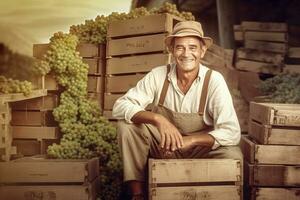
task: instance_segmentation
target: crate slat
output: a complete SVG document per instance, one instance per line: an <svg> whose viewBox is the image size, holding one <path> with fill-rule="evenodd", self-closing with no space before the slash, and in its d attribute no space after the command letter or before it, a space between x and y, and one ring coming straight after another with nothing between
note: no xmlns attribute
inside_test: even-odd
<svg viewBox="0 0 300 200"><path fill-rule="evenodd" d="M263 125L252 120L249 124L248 134L260 144L267 144L288 145L300 145L300 128L294 127L291 128L287 127L288 128L280 127L274 127L266 125Z"/></svg>
<svg viewBox="0 0 300 200"><path fill-rule="evenodd" d="M282 70L280 65L276 65L271 63L267 63L255 61L245 60L239 59L235 64L237 69L247 71L258 73L274 74L278 74L281 73Z"/></svg>
<svg viewBox="0 0 300 200"><path fill-rule="evenodd" d="M241 174L240 161L232 159L149 159L149 184L167 184L182 183L199 183L208 182L212 183L223 182L239 182Z"/></svg>
<svg viewBox="0 0 300 200"><path fill-rule="evenodd" d="M237 54L237 58L242 59L249 60L258 61L266 63L272 63L276 65L281 65L284 61L284 56L281 54L271 52L261 51L260 51L253 49L238 48L236 52Z"/></svg>
<svg viewBox="0 0 300 200"><path fill-rule="evenodd" d="M249 181L247 184L251 186L276 187L297 187L300 183L300 170L299 166L283 165L262 165L250 164L246 162L245 167L249 172L249 177L247 177Z"/></svg>
<svg viewBox="0 0 300 200"><path fill-rule="evenodd" d="M112 76L108 76L106 77L105 92L108 93L118 93L116 92L122 93L126 92L126 91L135 86L136 86L137 82L145 76L145 74L134 74L132 75L128 75Z"/></svg>
<svg viewBox="0 0 300 200"><path fill-rule="evenodd" d="M247 161L252 164L270 164L291 165L300 165L300 146L274 145L261 145L257 144L249 139L249 137L243 136L242 135L241 144L241 148L244 156Z"/></svg>
<svg viewBox="0 0 300 200"><path fill-rule="evenodd" d="M45 185L41 186L35 185L17 185L19 186L4 185L0 186L0 195L3 199L16 200L43 199L47 199L64 200L68 199L77 200L96 200L96 192L99 185L99 179L95 179L92 183L88 183L87 185Z"/></svg>
<svg viewBox="0 0 300 200"><path fill-rule="evenodd" d="M246 31L244 36L245 40L251 40L268 41L283 42L287 42L287 32L262 32Z"/></svg>
<svg viewBox="0 0 300 200"><path fill-rule="evenodd" d="M108 24L107 33L107 37L129 36L136 35L159 33L161 33L166 32L171 33L173 29L173 26L178 22L183 20L173 15L171 15L166 13L164 14L160 14L145 16L140 17L136 19L132 19L120 21L113 21Z"/></svg>
<svg viewBox="0 0 300 200"><path fill-rule="evenodd" d="M153 68L159 66L168 64L170 61L170 55L168 54L150 54L148 55L130 56L126 57L116 58L110 58L107 60L106 73L109 74L118 74L131 73L148 72Z"/></svg>
<svg viewBox="0 0 300 200"><path fill-rule="evenodd" d="M54 94L47 94L49 95L45 96L28 100L21 101L10 103L12 110L34 110L39 111L52 110L56 107L58 106L58 95Z"/></svg>
<svg viewBox="0 0 300 200"><path fill-rule="evenodd" d="M23 126L12 126L11 128L12 132L11 130L14 139L39 139L37 140L46 139L56 139L60 137L60 135L58 127L41 127Z"/></svg>
<svg viewBox="0 0 300 200"><path fill-rule="evenodd" d="M68 159L46 159L42 157L27 157L19 159L8 162L0 162L0 183L81 183L85 183L90 182L99 176L99 158L94 158L89 160L85 160L75 159L74 160Z"/></svg>
<svg viewBox="0 0 300 200"><path fill-rule="evenodd" d="M57 123L54 119L54 117L52 113L52 111L12 111L12 116L11 125L18 125L23 126L21 125L28 126L56 126L57 124Z"/></svg>
<svg viewBox="0 0 300 200"><path fill-rule="evenodd" d="M103 44L99 46L94 44L83 44L83 43L78 45L76 50L78 51L80 56L83 57L100 57L105 58L105 47L103 47ZM33 47L33 57L40 59L44 59L44 55L46 54L49 49L50 45L48 43L46 44L34 44Z"/></svg>
<svg viewBox="0 0 300 200"><path fill-rule="evenodd" d="M258 188L253 188L251 194L251 200L284 200L282 199L291 200L299 200L299 198L300 188L264 188L256 187Z"/></svg>
<svg viewBox="0 0 300 200"><path fill-rule="evenodd" d="M113 56L117 56L133 54L147 53L156 52L165 52L166 50L164 42L164 38L168 35L164 33L163 34L159 34L143 36L133 37L121 39L109 39L107 42L107 56L109 57Z"/></svg>
<svg viewBox="0 0 300 200"><path fill-rule="evenodd" d="M266 42L262 41L246 40L245 40L245 48L254 49L265 51L275 52L285 54L287 53L287 44L285 43Z"/></svg>
<svg viewBox="0 0 300 200"><path fill-rule="evenodd" d="M191 186L187 187L163 187L151 188L149 196L149 200L175 200L196 199L201 199L218 200L222 199L223 200L240 200L242 199L240 193L240 187L236 186Z"/></svg>
<svg viewBox="0 0 300 200"><path fill-rule="evenodd" d="M287 24L285 23L277 23L267 22L269 23L263 22L245 21L244 20L241 24L243 30L246 31L250 30L251 31L262 31L279 32L287 32L288 30Z"/></svg>

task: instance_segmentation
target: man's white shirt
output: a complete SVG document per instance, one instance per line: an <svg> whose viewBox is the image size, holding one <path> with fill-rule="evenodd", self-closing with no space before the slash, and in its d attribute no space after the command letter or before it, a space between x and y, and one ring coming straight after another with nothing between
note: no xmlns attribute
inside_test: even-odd
<svg viewBox="0 0 300 200"><path fill-rule="evenodd" d="M207 99L204 114L204 122L208 125L214 127L214 130L208 133L216 139L212 149L215 149L220 146L238 145L241 137L240 128L229 90L223 77L218 71L213 71L209 82ZM147 106L152 103L157 106L167 72L167 66L160 66L153 69L143 78L137 83L136 87L132 88L123 96L116 101L113 108L113 116L119 119L125 119L128 123L132 123L131 119L137 112L144 111ZM205 74L210 69L200 63L200 66L198 76L195 80L186 94L182 93L177 84L176 65L173 64L168 75L168 79L170 82L166 97L163 105L168 108L176 112L185 113L197 113L199 109L201 95Z"/></svg>

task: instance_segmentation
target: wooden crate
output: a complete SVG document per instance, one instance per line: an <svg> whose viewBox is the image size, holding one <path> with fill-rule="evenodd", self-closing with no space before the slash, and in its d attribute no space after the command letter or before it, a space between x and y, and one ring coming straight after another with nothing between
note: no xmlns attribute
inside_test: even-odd
<svg viewBox="0 0 300 200"><path fill-rule="evenodd" d="M274 52L279 53L286 54L287 52L287 44L285 43L279 43L271 42L259 41L249 40L245 40L245 48L254 49L258 50Z"/></svg>
<svg viewBox="0 0 300 200"><path fill-rule="evenodd" d="M299 200L299 198L300 188L273 188L257 187L253 187L251 193L251 200L285 200L283 199L290 200Z"/></svg>
<svg viewBox="0 0 300 200"><path fill-rule="evenodd" d="M149 196L149 200L172 200L193 199L200 199L221 200L219 199L226 200L241 200L240 187L240 186L221 185L219 186L187 186L165 187L161 187L153 188L150 192Z"/></svg>
<svg viewBox="0 0 300 200"><path fill-rule="evenodd" d="M125 94L116 94L108 93L104 93L104 109L107 110L112 110L114 104L117 99L124 95Z"/></svg>
<svg viewBox="0 0 300 200"><path fill-rule="evenodd" d="M13 145L17 148L16 155L16 157L33 156L43 154L43 155L47 154L47 152L48 146L52 145L54 143L59 143L60 139L58 139L59 137L56 139L13 139L12 144Z"/></svg>
<svg viewBox="0 0 300 200"><path fill-rule="evenodd" d="M36 98L28 100L21 101L15 102L10 103L12 110L29 110L34 111L32 110L41 111L52 110L58 106L58 100L59 98L57 94L48 94L47 96Z"/></svg>
<svg viewBox="0 0 300 200"><path fill-rule="evenodd" d="M94 57L105 58L105 44L101 44L97 45L93 44L82 44L84 43L77 45L77 50L79 53L81 57L89 58ZM49 49L50 45L48 44L34 44L33 47L33 57L40 59L44 59L44 55L46 54Z"/></svg>
<svg viewBox="0 0 300 200"><path fill-rule="evenodd" d="M17 153L16 151L17 156L21 157L26 156L31 156L38 155L42 154L41 147L41 141L34 139L14 139L11 144L17 148Z"/></svg>
<svg viewBox="0 0 300 200"><path fill-rule="evenodd" d="M58 124L57 123L54 119L54 117L52 113L52 111L12 111L12 116L11 125L20 126L55 126Z"/></svg>
<svg viewBox="0 0 300 200"><path fill-rule="evenodd" d="M54 200L64 200L68 199L77 200L97 200L96 194L99 187L99 179L97 178L92 182L85 185L58 185L60 184L54 185L0 185L0 195L3 199L16 200L32 200L37 199Z"/></svg>
<svg viewBox="0 0 300 200"><path fill-rule="evenodd" d="M244 38L244 35L243 30L241 25L235 25L233 26L234 34L234 38L236 42L243 42Z"/></svg>
<svg viewBox="0 0 300 200"><path fill-rule="evenodd" d="M103 112L103 116L109 120L117 120L117 118L113 117L112 114L112 110L104 110Z"/></svg>
<svg viewBox="0 0 300 200"><path fill-rule="evenodd" d="M105 84L105 88L104 92L109 93L123 93L135 86L136 86L137 82L145 76L145 74L140 74L136 73L138 74L125 75L115 76L106 76Z"/></svg>
<svg viewBox="0 0 300 200"><path fill-rule="evenodd" d="M288 57L293 58L300 58L300 47L290 47L288 50Z"/></svg>
<svg viewBox="0 0 300 200"><path fill-rule="evenodd" d="M14 139L35 139L39 140L44 139L57 139L61 137L61 134L58 127L44 127L26 126L12 126L11 129L12 135Z"/></svg>
<svg viewBox="0 0 300 200"><path fill-rule="evenodd" d="M88 74L91 75L104 75L105 73L105 61L106 63L105 59L91 58L83 58L83 62L89 65Z"/></svg>
<svg viewBox="0 0 300 200"><path fill-rule="evenodd" d="M45 96L47 95L47 91L43 89L39 90L34 90L27 96L21 93L6 94L0 95L0 148L0 160L3 161L9 161L11 155L16 154L16 147L12 147L12 135L10 127L11 117L11 109L9 103L29 99Z"/></svg>
<svg viewBox="0 0 300 200"><path fill-rule="evenodd" d="M244 20L241 24L243 30L246 31L260 31L277 32L286 32L288 31L288 27L286 23L281 23L263 22L245 21Z"/></svg>
<svg viewBox="0 0 300 200"><path fill-rule="evenodd" d="M250 119L254 120L261 123L262 124L266 125L279 126L288 126L299 127L300 125L300 105L298 104L286 104L264 103L259 103L251 102L250 107Z"/></svg>
<svg viewBox="0 0 300 200"><path fill-rule="evenodd" d="M108 24L107 33L107 37L111 38L116 37L129 36L138 35L142 35L160 33L171 33L175 24L178 22L184 20L176 16L166 13L163 14L158 14L139 17L139 18L120 21L113 21Z"/></svg>
<svg viewBox="0 0 300 200"><path fill-rule="evenodd" d="M166 33L163 33L159 34L149 35L143 36L139 36L127 38L117 39L108 39L107 44L107 51L106 53L109 59L112 56L118 56L134 54L150 53L161 52L166 52L166 49L164 41L167 35Z"/></svg>
<svg viewBox="0 0 300 200"><path fill-rule="evenodd" d="M149 159L149 199L161 199L168 200L192 198L195 199L201 199L208 196L211 199L242 199L242 194L241 187L242 183L241 178L241 166L240 161L232 159L157 159L159 160Z"/></svg>
<svg viewBox="0 0 300 200"><path fill-rule="evenodd" d="M103 76L94 76L90 75L88 76L87 91L90 93L103 93L103 88L104 90L103 86L104 78Z"/></svg>
<svg viewBox="0 0 300 200"><path fill-rule="evenodd" d="M274 74L274 75L278 74L282 72L282 67L283 66L270 63L261 62L255 61L246 60L238 59L235 64L236 68L240 70L253 72L257 73Z"/></svg>
<svg viewBox="0 0 300 200"><path fill-rule="evenodd" d="M296 73L300 74L300 64L295 65L285 64L283 70L283 72L290 73Z"/></svg>
<svg viewBox="0 0 300 200"><path fill-rule="evenodd" d="M34 157L27 157L19 159L14 160L9 162L0 162L0 183L8 184L27 183L37 183L41 184L46 183L72 183L85 184L92 181L99 176L99 158L94 158L89 160L73 159L46 159L43 157L36 156Z"/></svg>
<svg viewBox="0 0 300 200"><path fill-rule="evenodd" d="M260 144L264 144L283 145L300 145L300 127L281 127L283 126L276 127L268 125L264 125L255 121L251 120L249 124L248 131L249 136L254 139Z"/></svg>
<svg viewBox="0 0 300 200"><path fill-rule="evenodd" d="M246 170L245 176L247 176L246 180L248 180L246 184L249 184L250 186L269 187L298 187L300 183L300 170L299 166L287 165L264 165L250 164L246 162L245 165L245 172Z"/></svg>
<svg viewBox="0 0 300 200"><path fill-rule="evenodd" d="M249 40L266 41L282 42L286 43L288 40L288 33L286 32L270 32L246 31L244 34L244 36L245 40Z"/></svg>
<svg viewBox="0 0 300 200"><path fill-rule="evenodd" d="M106 74L119 74L134 73L149 72L152 68L170 63L171 55L169 54L163 53L159 53L157 54L140 55L136 56L120 57L115 57L107 59Z"/></svg>
<svg viewBox="0 0 300 200"><path fill-rule="evenodd" d="M242 59L256 61L267 63L271 63L277 65L282 65L284 61L284 57L282 54L271 52L263 51L259 51L254 49L238 48L236 52L236 56L238 59Z"/></svg>
<svg viewBox="0 0 300 200"><path fill-rule="evenodd" d="M288 145L261 145L256 143L246 136L242 136L241 142L240 143L242 151L244 155L244 157L249 163L254 164L269 164L290 165L300 165L300 146Z"/></svg>

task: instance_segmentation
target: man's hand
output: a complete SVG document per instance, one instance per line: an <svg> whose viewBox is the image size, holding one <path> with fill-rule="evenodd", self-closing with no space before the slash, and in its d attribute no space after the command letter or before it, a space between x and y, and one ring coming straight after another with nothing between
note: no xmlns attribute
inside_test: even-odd
<svg viewBox="0 0 300 200"><path fill-rule="evenodd" d="M168 151L169 150L174 151L182 147L183 145L183 139L181 134L175 126L164 117L161 115L159 115L159 118L156 125L161 135L161 142L160 144L161 148Z"/></svg>

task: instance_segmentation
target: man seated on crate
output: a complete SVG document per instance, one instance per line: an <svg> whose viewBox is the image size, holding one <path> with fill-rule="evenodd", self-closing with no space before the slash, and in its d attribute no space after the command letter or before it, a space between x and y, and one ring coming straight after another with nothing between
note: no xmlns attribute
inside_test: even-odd
<svg viewBox="0 0 300 200"><path fill-rule="evenodd" d="M113 108L113 115L119 119L117 130L123 163L124 171L124 180L128 186L128 192L133 195L132 199L143 199L144 192L143 188L146 181L147 157L158 158L229 158L243 159L238 145L241 137L239 123L233 106L232 99L223 76L218 72L214 71L199 63L206 51L213 42L211 38L204 36L201 24L195 21L184 21L176 24L172 33L164 40L168 50L172 53L175 63L165 66L160 66L153 69L131 89L123 96L116 101ZM152 112L144 110L151 102L153 106Z"/></svg>

